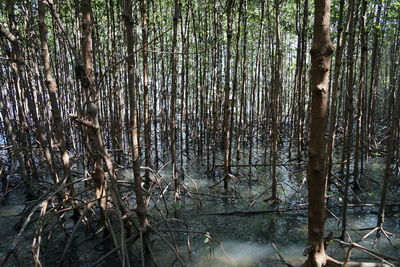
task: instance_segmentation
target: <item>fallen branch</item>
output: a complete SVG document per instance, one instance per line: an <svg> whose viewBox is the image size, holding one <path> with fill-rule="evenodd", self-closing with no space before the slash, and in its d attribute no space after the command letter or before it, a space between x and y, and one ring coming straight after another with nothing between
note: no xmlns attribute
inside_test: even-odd
<svg viewBox="0 0 400 267"><path fill-rule="evenodd" d="M304 210L308 209L308 206L304 206L306 205L302 206L299 206L291 208L285 208L270 210L247 211L238 211L228 212L212 213L198 214L201 216L212 216L216 215L221 216L237 216L256 215L268 213L283 212L296 211L300 210Z"/></svg>

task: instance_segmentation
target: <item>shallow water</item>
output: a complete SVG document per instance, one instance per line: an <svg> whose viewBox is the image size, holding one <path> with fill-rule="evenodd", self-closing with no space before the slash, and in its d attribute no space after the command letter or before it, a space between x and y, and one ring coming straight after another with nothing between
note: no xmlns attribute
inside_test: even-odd
<svg viewBox="0 0 400 267"><path fill-rule="evenodd" d="M305 209L278 213L270 212L251 214L222 215L212 213L222 213L272 210L274 208L264 201L269 195L271 168L265 167L242 168L231 168L236 177L231 182L230 192L226 193L222 190L222 184L214 186L222 176L222 169L217 169L215 179L207 178L206 167L200 163L200 158L189 161L183 185L191 194L187 192L183 194L182 203L175 208L179 221L169 222L169 228L208 232L210 236L203 233L190 233L178 232L165 235L169 242L176 242L181 256L189 266L283 266L272 247L273 242L286 260L294 265L299 265L306 260L303 254L307 241L307 214ZM291 164L287 167L278 166L278 191L281 207L294 207L307 202L304 166ZM12 228L24 206L23 194L17 190L16 194L11 194L5 206L0 207L0 237L2 241L0 247L0 262L17 232ZM74 242L76 249L72 251L75 262L79 262L79 266L89 266L111 248L99 244L99 238L80 244L92 236L82 230ZM352 230L376 226L376 207L355 207L348 210L348 231L353 240L357 240L365 233ZM378 203L382 169L382 160L374 159L369 162L367 172L370 182L365 185L366 191L361 194L363 201ZM175 255L157 235L153 234L154 252L158 266L172 266L175 261ZM43 250L45 266L53 266L57 261L65 239L54 235ZM376 245L372 237L361 244L369 248L376 248L385 254L399 258L400 254L383 236ZM400 212L398 208L388 210L385 222L385 230L396 233L400 233ZM167 210L159 198L160 192L156 190L154 199L159 202L150 201L151 213L155 218L160 218L155 206L166 216ZM326 233L332 231L335 237L340 236L341 224L333 217L329 217L326 224ZM346 250L333 243L328 247L328 253L341 261L346 254ZM160 182L164 188L171 182L169 165L160 174L162 178ZM352 260L375 261L377 260L353 249ZM30 258L29 248L31 241L27 236L20 249L25 258ZM167 191L165 196L168 203L168 218L172 218L172 191ZM100 265L102 266L119 266L114 255ZM129 169L120 170L121 178L131 180L133 176ZM134 266L138 263L140 244L136 242L133 260ZM340 207L340 201L333 192L331 205ZM395 238L391 241L400 248L400 238ZM330 209L340 218L340 208ZM134 203L134 197L131 191L128 199ZM392 195L390 201L395 202L398 195ZM166 229L165 225L159 227ZM241 163L246 163L244 158Z"/></svg>
<svg viewBox="0 0 400 267"><path fill-rule="evenodd" d="M303 254L307 241L307 214L305 210L276 213L267 213L255 215L235 215L229 216L204 214L239 211L257 211L274 209L262 200L269 198L269 182L269 170L266 166L252 169L252 178L259 181L250 183L244 179L246 170L240 169L238 177L243 177L235 183L234 189L239 192L229 192L238 198L228 198L201 196L203 207L198 210L189 197L182 205L179 218L183 220L192 228L208 232L219 242L214 243L209 241L205 236L196 237L192 235L191 246L193 250L191 266L283 266L271 245L273 242L287 261L294 265L299 265L305 261ZM282 200L281 206L294 206L305 202L306 188L304 182L305 172L299 172L292 176L291 174L297 167L290 169L283 167L278 167L279 195ZM348 233L354 241L359 240L367 231L360 232L356 229L375 227L377 220L377 207L348 207ZM185 187L194 192L198 191L215 195L222 195L222 191L216 188L208 189L216 182L212 179L208 179L201 173L197 175L191 175L192 180L184 179ZM366 247L394 257L400 257L399 250L391 245L385 237L381 237L375 245L373 236L360 244ZM391 209L387 214L385 221L385 230L396 233L400 233L400 211L398 206L396 211ZM330 215L326 223L326 233L332 231L335 238L341 235L341 223ZM334 241L328 248L328 252L337 259L343 260L348 249L339 247ZM377 261L372 257L353 248L352 261ZM377 161L368 171L371 176L380 180L381 162ZM340 207L330 209L337 217L341 217L340 201L334 198L331 205ZM157 250L159 257L162 266L170 266L171 261L168 262L168 256ZM371 197L368 191L361 194L369 197L369 203L373 202L378 203L377 198ZM398 237L391 240L394 245L400 248L400 240ZM186 248L182 246L181 250L184 255ZM166 248L161 246L160 251ZM220 242L224 245L222 250Z"/></svg>

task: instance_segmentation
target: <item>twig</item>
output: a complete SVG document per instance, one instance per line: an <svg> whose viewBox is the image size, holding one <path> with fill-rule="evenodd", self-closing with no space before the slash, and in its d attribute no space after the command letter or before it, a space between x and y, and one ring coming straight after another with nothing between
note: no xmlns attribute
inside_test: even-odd
<svg viewBox="0 0 400 267"><path fill-rule="evenodd" d="M164 51L158 51L146 49L147 52L162 54L172 55L170 54L179 55L185 55L198 54L203 53L206 51L192 52L180 52Z"/></svg>
<svg viewBox="0 0 400 267"><path fill-rule="evenodd" d="M157 234L164 242L175 254L178 260L182 266L185 266L183 259L181 259L181 257L178 252L176 248L174 248L172 244L159 232L154 228L150 226L149 225L149 230L150 230Z"/></svg>
<svg viewBox="0 0 400 267"><path fill-rule="evenodd" d="M286 266L290 267L294 267L294 266L287 262L281 254L276 247L274 243L271 244L274 249L276 253L280 259Z"/></svg>
<svg viewBox="0 0 400 267"><path fill-rule="evenodd" d="M105 75L109 72L111 71L130 57L135 54L141 51L151 44L158 40L160 38L167 33L173 29L171 28L168 29L157 36L148 42L143 46L137 49L123 58L116 62L112 65L107 68L100 76L96 85L97 88L101 87L102 84L104 80Z"/></svg>
<svg viewBox="0 0 400 267"><path fill-rule="evenodd" d="M101 257L94 263L91 265L92 267L97 266L105 259L109 256L115 252L120 249L120 245L118 245ZM129 237L126 241L126 242L128 246L132 243L134 243L139 237L139 235L134 235L136 236Z"/></svg>
<svg viewBox="0 0 400 267"><path fill-rule="evenodd" d="M343 245L350 246L352 246L362 251L367 252L368 252L373 256L380 259L381 258L392 260L398 262L400 262L400 258L395 258L391 256L385 255L371 250L362 246L357 243L350 243L337 239L332 239L335 241Z"/></svg>

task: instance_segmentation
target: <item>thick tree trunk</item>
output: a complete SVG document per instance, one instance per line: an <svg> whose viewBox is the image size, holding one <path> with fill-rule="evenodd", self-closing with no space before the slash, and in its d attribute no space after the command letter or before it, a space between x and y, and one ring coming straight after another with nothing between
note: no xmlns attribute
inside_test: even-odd
<svg viewBox="0 0 400 267"><path fill-rule="evenodd" d="M96 102L98 93L95 87L95 79L93 65L93 53L92 26L93 20L92 15L91 0L81 0L82 24L82 35L81 42L83 66L79 65L75 70L77 75L80 79L82 87L86 95L87 103L87 116L88 120L91 124L91 126L86 127L87 135L89 139L89 143L88 146L90 150L89 153L93 159L94 167L92 177L95 185L96 197L98 200L101 212L101 223L107 228L106 220L107 215L106 181L102 163L102 153L97 153L104 149L103 141L100 135L99 122L98 120L99 112Z"/></svg>
<svg viewBox="0 0 400 267"><path fill-rule="evenodd" d="M309 161L307 172L309 206L308 217L308 257L303 266L325 266L327 259L325 252L323 235L324 231L325 218L326 186L327 176L325 164L325 139L328 109L328 95L330 62L333 48L330 38L330 0L316 0L315 2L313 39L311 51L312 64L311 69L311 85L312 95L311 118Z"/></svg>
<svg viewBox="0 0 400 267"><path fill-rule="evenodd" d="M47 37L47 26L45 22L45 5L42 0L38 4L39 10L39 29L42 53L42 57L44 68L44 73L46 81L45 83L48 90L50 100L52 115L53 122L53 126L55 130L55 136L56 144L60 152L63 168L63 175L62 184L69 184L71 181L70 165L70 161L69 152L67 151L64 136L64 131L63 122L59 105L59 100L57 94L57 85L54 79L52 74L50 58ZM73 185L71 185L68 190L66 198L69 198L73 196L75 191ZM75 209L76 214L74 215L78 215L78 209Z"/></svg>

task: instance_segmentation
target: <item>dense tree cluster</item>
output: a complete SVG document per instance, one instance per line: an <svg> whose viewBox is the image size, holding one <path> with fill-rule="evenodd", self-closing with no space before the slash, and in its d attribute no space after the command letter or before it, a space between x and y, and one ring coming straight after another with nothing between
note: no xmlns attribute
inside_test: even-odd
<svg viewBox="0 0 400 267"><path fill-rule="evenodd" d="M386 234L383 225L391 178L399 173L400 59L400 2L395 0L353 1L331 0L233 0L221 1L199 0L123 0L44 0L26 1L0 0L0 119L0 172L3 191L0 200L6 200L11 181L32 201L21 218L21 234L34 216L36 221L61 219L62 214L72 214L75 224L59 262L66 263L73 236L82 224L91 224L88 213L95 208L99 216L98 226L108 238L122 265L129 266L132 253L131 244L139 238L143 244L141 263L151 267L153 261L150 233L165 239L155 225L164 223L168 226L169 217L159 210L164 220L153 221L148 204L163 199L166 211L173 209L177 218L179 205L188 191L183 183L192 160L199 159L207 176L228 193L233 191L239 167L249 168L248 177L252 177L252 166L269 166L267 202L276 206L282 202L277 167L294 162L302 167L308 161L309 223L308 267L339 263L324 254L324 237L326 189L341 195L341 241L346 239L348 205L350 197L364 191L366 166L372 157L385 157L385 170L380 181L378 223L373 230ZM35 265L40 265L42 233L50 231L48 225L37 223L31 248ZM125 185L118 173L123 168L133 170L131 179ZM165 179L172 182L163 185L158 171L164 168L171 170ZM185 260L174 245L165 240L183 266ZM19 245L18 237L6 256L6 262ZM132 201L127 201L126 185L134 194ZM400 185L397 177L393 185Z"/></svg>

